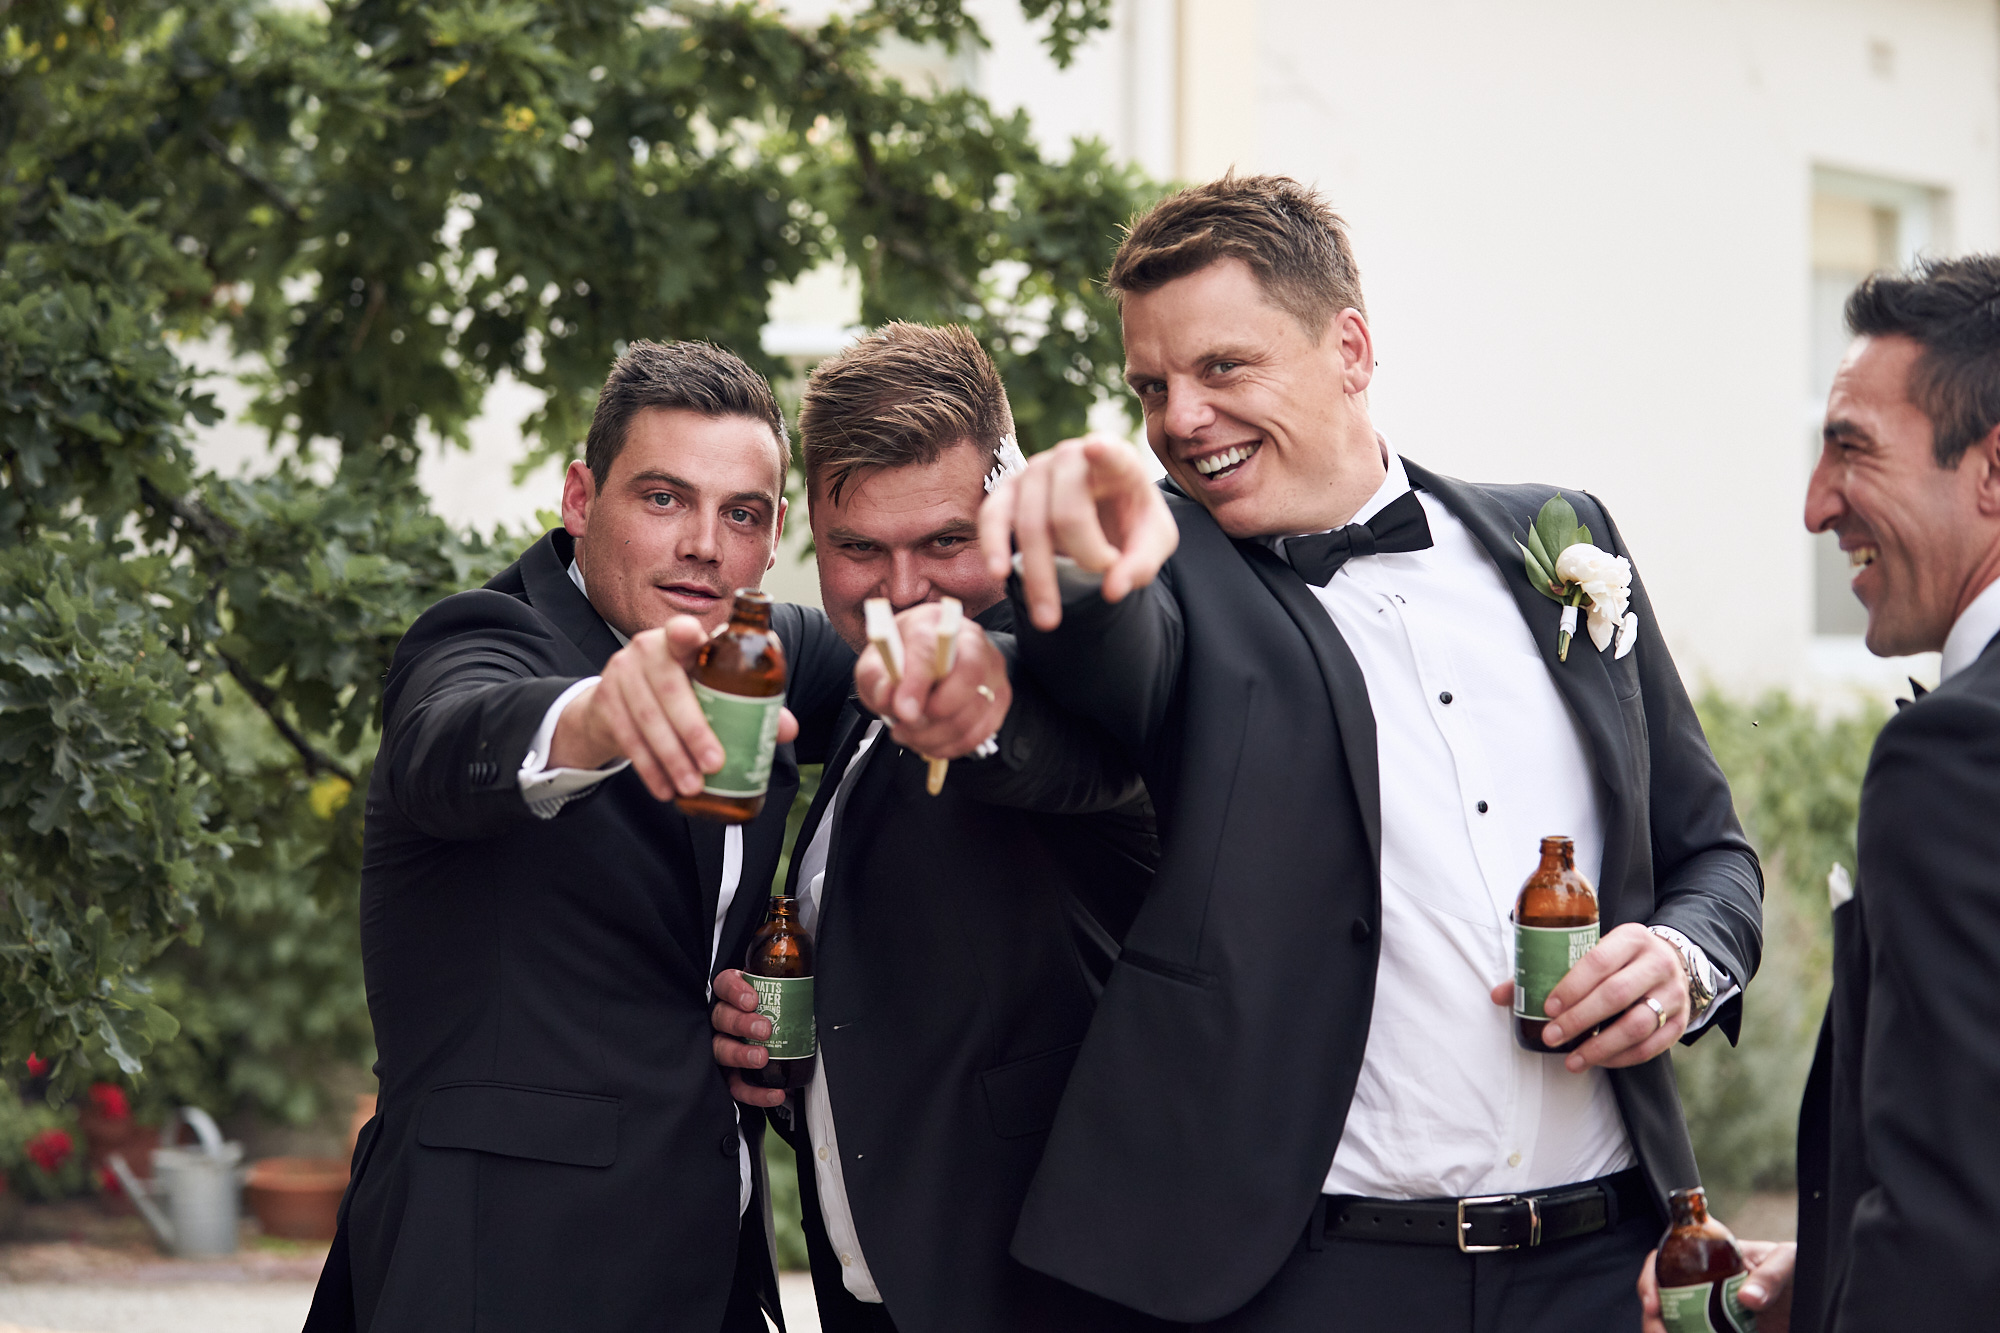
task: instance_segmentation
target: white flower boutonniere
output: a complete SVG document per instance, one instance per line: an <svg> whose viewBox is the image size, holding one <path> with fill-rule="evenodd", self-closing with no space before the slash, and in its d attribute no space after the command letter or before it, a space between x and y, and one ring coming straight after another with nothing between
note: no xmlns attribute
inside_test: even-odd
<svg viewBox="0 0 2000 1333"><path fill-rule="evenodd" d="M1529 581L1544 595L1565 605L1558 637L1558 658L1565 661L1581 607L1588 610L1588 632L1600 653L1616 639L1615 659L1623 659L1635 645L1639 618L1628 610L1632 572L1629 560L1609 553L1593 545L1588 527L1578 524L1573 506L1558 492L1541 508L1524 542L1516 541L1523 554Z"/></svg>

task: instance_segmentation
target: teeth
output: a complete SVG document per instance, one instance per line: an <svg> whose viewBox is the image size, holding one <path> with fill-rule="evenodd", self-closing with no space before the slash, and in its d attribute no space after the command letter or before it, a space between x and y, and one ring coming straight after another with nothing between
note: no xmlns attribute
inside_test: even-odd
<svg viewBox="0 0 2000 1333"><path fill-rule="evenodd" d="M1853 548L1847 551L1849 562L1851 568L1861 568L1873 563L1880 556L1877 548L1864 546Z"/></svg>
<svg viewBox="0 0 2000 1333"><path fill-rule="evenodd" d="M1243 461L1249 457L1256 446L1234 447L1219 454L1196 460L1193 465L1198 472L1205 476L1211 475Z"/></svg>

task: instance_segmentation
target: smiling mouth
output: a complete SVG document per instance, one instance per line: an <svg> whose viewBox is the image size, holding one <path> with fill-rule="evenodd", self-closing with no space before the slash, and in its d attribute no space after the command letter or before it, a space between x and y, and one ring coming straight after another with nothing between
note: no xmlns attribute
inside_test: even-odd
<svg viewBox="0 0 2000 1333"><path fill-rule="evenodd" d="M1206 480L1218 480L1232 474L1261 448L1261 442L1253 442L1246 445L1238 445L1214 454L1191 460L1189 465Z"/></svg>
<svg viewBox="0 0 2000 1333"><path fill-rule="evenodd" d="M1874 563L1879 557L1879 550L1872 546L1857 546L1846 551L1850 567L1858 573Z"/></svg>

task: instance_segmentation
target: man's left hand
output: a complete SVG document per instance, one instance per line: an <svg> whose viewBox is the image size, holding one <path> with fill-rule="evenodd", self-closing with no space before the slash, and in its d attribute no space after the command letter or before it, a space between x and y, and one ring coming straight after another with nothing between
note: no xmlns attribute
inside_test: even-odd
<svg viewBox="0 0 2000 1333"><path fill-rule="evenodd" d="M1642 925L1628 922L1605 935L1554 988L1543 1007L1553 1020L1543 1028L1543 1039L1552 1050L1580 1032L1602 1027L1598 1034L1565 1057L1566 1069L1577 1073L1593 1066L1616 1068L1643 1064L1669 1049L1686 1032L1691 1013L1686 969L1674 947ZM1512 1005L1513 981L1496 985L1490 995L1496 1004ZM1648 996L1659 1003L1664 1022L1644 1000Z"/></svg>
<svg viewBox="0 0 2000 1333"><path fill-rule="evenodd" d="M855 670L857 693L862 705L891 724L890 736L897 744L933 759L954 759L969 753L1000 730L1012 701L1005 660L980 626L967 617L959 627L955 659L951 670L940 678L935 673L939 604L927 603L906 609L895 618L904 643L903 679L893 686L880 655L872 646L859 657Z"/></svg>

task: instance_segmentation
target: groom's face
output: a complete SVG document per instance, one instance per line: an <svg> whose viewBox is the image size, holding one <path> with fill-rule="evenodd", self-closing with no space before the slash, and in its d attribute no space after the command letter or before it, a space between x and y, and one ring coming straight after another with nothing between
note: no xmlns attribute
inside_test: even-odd
<svg viewBox="0 0 2000 1333"><path fill-rule="evenodd" d="M1317 337L1271 300L1247 263L1230 257L1126 299L1122 308L1127 381L1141 402L1151 447L1177 485L1211 512L1228 535L1241 538L1319 530L1347 520L1380 480L1382 463L1361 399L1373 374L1372 345L1365 321L1356 310L1343 310Z"/></svg>
<svg viewBox="0 0 2000 1333"><path fill-rule="evenodd" d="M1829 398L1821 454L1809 484L1805 518L1810 531L1834 531L1854 570L1850 587L1868 611L1867 647L1878 656L1897 656L1939 649L1966 598L1968 578L1993 540L1978 518L1979 447L1968 449L1955 468L1938 467L1933 452L1933 423L1909 396L1910 379L1923 349L1910 338L1888 336L1857 338L1837 372Z"/></svg>

